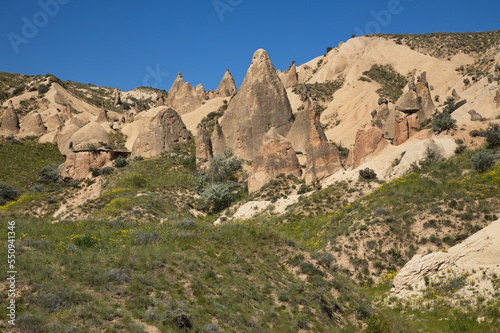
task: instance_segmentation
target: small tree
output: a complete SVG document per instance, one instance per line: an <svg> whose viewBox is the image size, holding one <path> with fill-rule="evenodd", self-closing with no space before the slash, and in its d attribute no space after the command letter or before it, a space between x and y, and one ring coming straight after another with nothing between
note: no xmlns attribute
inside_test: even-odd
<svg viewBox="0 0 500 333"><path fill-rule="evenodd" d="M366 168L362 170L359 170L359 176L360 180L367 180L367 181L371 180L375 180L377 177L377 176L374 170L369 168Z"/></svg>
<svg viewBox="0 0 500 333"><path fill-rule="evenodd" d="M462 100L456 103L455 104L455 99L452 97L448 97L444 104L445 104L445 107L443 109L443 113L448 113L450 114L468 102L466 100Z"/></svg>
<svg viewBox="0 0 500 333"><path fill-rule="evenodd" d="M128 162L124 157L120 156L114 160L114 163L113 163L116 168L120 168L124 167L128 165Z"/></svg>
<svg viewBox="0 0 500 333"><path fill-rule="evenodd" d="M54 183L60 180L60 174L58 170L53 168L49 166L46 166L40 170L39 175L38 181L44 183Z"/></svg>
<svg viewBox="0 0 500 333"><path fill-rule="evenodd" d="M237 181L238 177L237 173L241 170L242 162L240 159L234 156L231 150L227 150L221 155L215 155L211 161L207 174L208 178L213 182Z"/></svg>
<svg viewBox="0 0 500 333"><path fill-rule="evenodd" d="M444 131L445 131L457 128L456 121L456 120L451 117L450 113L446 112L442 112L435 117L431 124L431 128L434 132L438 134Z"/></svg>
<svg viewBox="0 0 500 333"><path fill-rule="evenodd" d="M484 135L486 138L487 143L489 148L495 148L500 147L500 124L496 123L490 123L487 129L485 130Z"/></svg>

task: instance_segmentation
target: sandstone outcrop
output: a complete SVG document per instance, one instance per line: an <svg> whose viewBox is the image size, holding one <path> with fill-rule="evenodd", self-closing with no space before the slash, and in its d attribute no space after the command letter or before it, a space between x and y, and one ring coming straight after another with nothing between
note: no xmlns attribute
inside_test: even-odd
<svg viewBox="0 0 500 333"><path fill-rule="evenodd" d="M196 93L198 96L202 101L208 99L208 96L203 85L202 84L198 84L195 89Z"/></svg>
<svg viewBox="0 0 500 333"><path fill-rule="evenodd" d="M290 175L291 174L300 177L301 173L300 165L291 143L282 136L272 127L265 135L263 139L263 143L259 151L253 161L251 171L249 172L248 185L249 192L253 192L256 191L280 174Z"/></svg>
<svg viewBox="0 0 500 333"><path fill-rule="evenodd" d="M333 144L328 141L320 123L320 115L319 106L315 103L309 108L308 113L310 128L308 138L308 144L306 148L306 163L305 180L306 184L313 184L325 178L342 169L338 150Z"/></svg>
<svg viewBox="0 0 500 333"><path fill-rule="evenodd" d="M291 142L296 152L305 153L306 148L308 144L308 139L310 127L311 126L309 122L308 109L303 108L295 114L295 120L286 136L286 139Z"/></svg>
<svg viewBox="0 0 500 333"><path fill-rule="evenodd" d="M222 129L219 123L218 118L215 119L215 124L213 132L211 137L211 141L213 153L213 155L222 155L227 148L224 133L223 135Z"/></svg>
<svg viewBox="0 0 500 333"><path fill-rule="evenodd" d="M497 104L495 105L498 107L500 107L500 82L499 80L498 87L495 98L493 99L495 100Z"/></svg>
<svg viewBox="0 0 500 333"><path fill-rule="evenodd" d="M287 88L293 86L293 85L298 83L298 76L297 69L295 65L295 64L294 60L289 67L285 72L280 75L280 77L286 89Z"/></svg>
<svg viewBox="0 0 500 333"><path fill-rule="evenodd" d="M97 119L96 122L103 124L108 124L109 122L108 111L104 108L104 104L101 108Z"/></svg>
<svg viewBox="0 0 500 333"><path fill-rule="evenodd" d="M156 97L156 107L165 106L165 97L162 95L164 94L158 93Z"/></svg>
<svg viewBox="0 0 500 333"><path fill-rule="evenodd" d="M41 116L37 111L33 111L28 114L24 119L20 127L19 136L40 136L47 133L47 127L45 126Z"/></svg>
<svg viewBox="0 0 500 333"><path fill-rule="evenodd" d="M54 137L54 141L57 145L61 155L67 155L71 152L70 145L70 140L71 138L81 127L75 124L66 124L62 129L58 130L55 136Z"/></svg>
<svg viewBox="0 0 500 333"><path fill-rule="evenodd" d="M420 128L420 122L417 113L409 114L405 113L397 110L395 118L395 128L393 144L397 146L403 143L409 139L416 131L416 130Z"/></svg>
<svg viewBox="0 0 500 333"><path fill-rule="evenodd" d="M64 164L60 167L61 175L64 178L82 179L91 177L92 175L91 168L99 169L113 165L113 161L119 156L127 157L130 153L122 152L118 152L110 150L84 150L82 151L72 151L67 154Z"/></svg>
<svg viewBox="0 0 500 333"><path fill-rule="evenodd" d="M367 157L377 151L381 150L388 144L384 137L383 133L377 125L371 124L372 125L367 125L361 128L357 131L356 136L354 147L350 150L346 163L348 167L356 168L361 165L365 162Z"/></svg>
<svg viewBox="0 0 500 333"><path fill-rule="evenodd" d="M122 103L119 90L116 88L115 87L113 95L114 97L114 106L117 106L122 104Z"/></svg>
<svg viewBox="0 0 500 333"><path fill-rule="evenodd" d="M19 120L13 104L11 99L10 101L7 108L2 118L2 123L0 129L0 135L5 135L16 134L20 131Z"/></svg>
<svg viewBox="0 0 500 333"><path fill-rule="evenodd" d="M193 87L190 83L184 81L181 73L178 74L168 93L166 101L166 105L172 108L180 114L184 114L193 111L202 105L202 101Z"/></svg>
<svg viewBox="0 0 500 333"><path fill-rule="evenodd" d="M460 100L461 98L457 92L456 89L453 89L452 92L452 96L455 100L456 101Z"/></svg>
<svg viewBox="0 0 500 333"><path fill-rule="evenodd" d="M171 150L176 143L186 142L190 139L190 135L179 114L171 108L164 107L153 117L152 117L143 132L139 133L133 145L132 152L133 156L151 157L160 155L160 153Z"/></svg>
<svg viewBox="0 0 500 333"><path fill-rule="evenodd" d="M206 128L205 124L200 123L197 128L197 133L195 138L196 148L196 161L197 165L202 165L208 162L213 156L212 144L210 136Z"/></svg>
<svg viewBox="0 0 500 333"><path fill-rule="evenodd" d="M221 80L219 85L215 92L215 96L220 97L229 97L233 96L236 92L236 87L233 76L232 75L227 68L222 79Z"/></svg>
<svg viewBox="0 0 500 333"><path fill-rule="evenodd" d="M385 138L394 138L394 120L393 122L390 116L391 114L388 104L388 100L384 98L379 98L378 107L374 114L372 114L372 124L378 127L382 132Z"/></svg>
<svg viewBox="0 0 500 333"><path fill-rule="evenodd" d="M483 119L483 118L478 112L473 109L469 110L468 112L471 116L471 121L479 121Z"/></svg>
<svg viewBox="0 0 500 333"><path fill-rule="evenodd" d="M284 87L276 72L266 51L259 48L254 54L252 61L239 91L230 101L227 109L220 123L227 146L233 150L236 156L248 160L252 160L261 147L263 137L270 127L275 127L279 134L286 135L293 120L292 110Z"/></svg>
<svg viewBox="0 0 500 333"><path fill-rule="evenodd" d="M411 295L422 295L422 291L426 289L426 281L430 283L456 277L467 276L470 281L481 281L485 283L478 283L477 296L491 297L495 295L492 277L489 282L488 277L500 274L500 235L500 220L497 220L460 243L443 252L437 252L425 255L415 255L400 271L393 280L392 294L398 297L403 297L407 298ZM465 294L467 290L455 290L459 294Z"/></svg>
<svg viewBox="0 0 500 333"><path fill-rule="evenodd" d="M90 123L77 130L71 137L69 140L69 149L74 150L81 150L93 148L98 148L103 145L109 144L110 138L108 134L101 124L94 122L90 122Z"/></svg>

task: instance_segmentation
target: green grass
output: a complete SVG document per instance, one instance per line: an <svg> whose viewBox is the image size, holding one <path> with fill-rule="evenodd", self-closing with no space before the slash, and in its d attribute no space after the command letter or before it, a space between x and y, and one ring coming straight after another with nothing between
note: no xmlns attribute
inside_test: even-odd
<svg viewBox="0 0 500 333"><path fill-rule="evenodd" d="M376 91L379 95L387 98L394 103L403 93L403 89L408 82L406 77L395 71L391 65L373 65L368 71L362 72L365 77L361 77L360 80L364 81L368 81L373 80L381 85L383 87ZM366 79L367 76L370 79Z"/></svg>
<svg viewBox="0 0 500 333"><path fill-rule="evenodd" d="M0 141L0 161L2 161L2 166L0 169L0 180L10 185L23 192L27 191L37 180L41 169L46 166L50 166L57 168L60 164L64 162L64 157L61 156L56 145L50 144L40 144L33 140L28 139L18 140L6 140Z"/></svg>

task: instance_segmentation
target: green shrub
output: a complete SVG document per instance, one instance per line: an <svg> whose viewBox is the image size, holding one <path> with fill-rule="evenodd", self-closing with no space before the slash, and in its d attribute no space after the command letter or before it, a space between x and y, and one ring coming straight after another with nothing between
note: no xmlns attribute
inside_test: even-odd
<svg viewBox="0 0 500 333"><path fill-rule="evenodd" d="M120 168L124 167L128 165L128 161L124 157L120 156L119 157L115 159L113 163L116 168Z"/></svg>
<svg viewBox="0 0 500 333"><path fill-rule="evenodd" d="M491 168L493 166L494 162L494 157L492 153L488 152L480 151L482 152L478 152L474 155L471 158L472 164L473 162L474 169L480 172L484 172Z"/></svg>
<svg viewBox="0 0 500 333"><path fill-rule="evenodd" d="M238 198L238 193L241 187L235 182L228 181L224 182L219 182L213 183L207 188L200 193L201 196L204 200L207 207L209 211L214 212L218 212L228 207Z"/></svg>
<svg viewBox="0 0 500 333"><path fill-rule="evenodd" d="M58 182L60 179L60 172L56 169L53 168L49 166L45 166L40 170L39 175L38 181L46 184Z"/></svg>
<svg viewBox="0 0 500 333"><path fill-rule="evenodd" d="M370 180L374 180L378 177L377 176L374 170L369 168L366 168L362 170L359 170L359 179L362 180L368 181Z"/></svg>
<svg viewBox="0 0 500 333"><path fill-rule="evenodd" d="M484 137L485 135L486 139L489 148L495 148L500 147L500 124L496 123L490 123L488 127L484 132Z"/></svg>
<svg viewBox="0 0 500 333"><path fill-rule="evenodd" d="M457 128L456 121L456 120L451 117L450 113L446 112L441 112L443 113L439 113L432 121L431 124L431 128L434 132L438 134L444 131L445 131Z"/></svg>
<svg viewBox="0 0 500 333"><path fill-rule="evenodd" d="M8 202L11 201L15 200L20 195L19 191L3 182L0 181L0 205L3 205Z"/></svg>
<svg viewBox="0 0 500 333"><path fill-rule="evenodd" d="M209 167L207 174L210 181L214 182L237 181L238 177L238 171L240 171L242 166L242 161L238 158L233 155L232 151L227 150L221 155L215 155L211 161Z"/></svg>
<svg viewBox="0 0 500 333"><path fill-rule="evenodd" d="M462 100L456 103L455 104L455 99L452 97L448 97L444 104L446 106L443 108L443 112L447 113L451 113L450 114L468 102L466 100Z"/></svg>
<svg viewBox="0 0 500 333"><path fill-rule="evenodd" d="M394 70L394 68L390 65L373 65L368 71L362 72L368 79L361 77L360 80L365 81L373 80L380 84L382 88L377 90L377 93L384 97L388 98L391 102L395 102L403 93L403 89L407 83L407 79L402 75Z"/></svg>
<svg viewBox="0 0 500 333"><path fill-rule="evenodd" d="M39 84L37 88L38 94L40 95L44 94L48 92L49 88L47 85L43 84Z"/></svg>
<svg viewBox="0 0 500 333"><path fill-rule="evenodd" d="M105 167L100 170L100 174L104 175L108 175L112 173L113 173L114 169L114 167Z"/></svg>

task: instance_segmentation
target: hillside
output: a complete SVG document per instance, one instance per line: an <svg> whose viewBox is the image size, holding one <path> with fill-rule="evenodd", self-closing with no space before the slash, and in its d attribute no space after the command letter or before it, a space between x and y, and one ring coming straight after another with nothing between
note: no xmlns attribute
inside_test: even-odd
<svg viewBox="0 0 500 333"><path fill-rule="evenodd" d="M9 289L2 285L0 329L15 332L385 332L496 332L500 326L498 260L485 232L496 235L500 209L500 49L499 31L485 33L406 35L374 35L352 38L307 63L277 71L265 49L254 52L243 84L237 89L228 69L215 92L189 85L180 72L168 92L143 86L127 92L111 88L60 80L50 74L33 76L0 72L0 225L7 231L8 221L16 221L17 324L13 331L6 320ZM414 267L426 267L425 274ZM6 238L0 246L9 247Z"/></svg>

